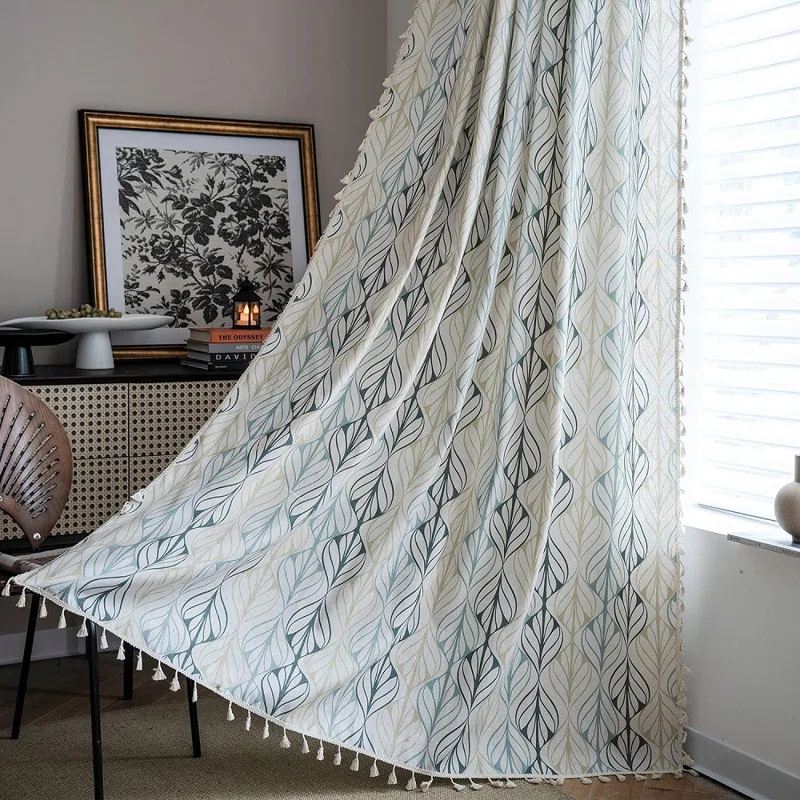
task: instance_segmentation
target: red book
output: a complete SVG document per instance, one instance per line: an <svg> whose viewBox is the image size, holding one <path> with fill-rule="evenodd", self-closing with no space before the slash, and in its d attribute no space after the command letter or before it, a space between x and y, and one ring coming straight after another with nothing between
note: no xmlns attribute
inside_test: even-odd
<svg viewBox="0 0 800 800"><path fill-rule="evenodd" d="M224 328L190 328L190 336L192 340L200 342L207 342L212 344L227 343L242 343L251 342L262 343L270 334L272 328L246 329Z"/></svg>

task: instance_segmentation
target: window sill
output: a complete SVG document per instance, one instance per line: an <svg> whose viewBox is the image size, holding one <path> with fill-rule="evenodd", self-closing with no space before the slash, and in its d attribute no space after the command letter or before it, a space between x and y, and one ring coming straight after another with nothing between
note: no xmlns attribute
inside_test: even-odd
<svg viewBox="0 0 800 800"><path fill-rule="evenodd" d="M690 536L692 532L713 533L725 536L729 541L768 550L776 553L800 558L800 546L792 544L791 537L780 528L777 524L748 518L738 515L697 507L690 507L684 510L684 524Z"/></svg>
<svg viewBox="0 0 800 800"><path fill-rule="evenodd" d="M777 523L760 520L732 513L692 505L684 508L683 515L683 523L685 527L726 536L731 533L741 534L743 532L762 534L782 532Z"/></svg>

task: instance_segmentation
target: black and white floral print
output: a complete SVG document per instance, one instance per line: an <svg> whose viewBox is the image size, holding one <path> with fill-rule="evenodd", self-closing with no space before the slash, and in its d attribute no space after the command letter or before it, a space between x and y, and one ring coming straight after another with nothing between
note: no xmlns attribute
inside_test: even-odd
<svg viewBox="0 0 800 800"><path fill-rule="evenodd" d="M263 319L274 320L288 300L293 286L286 163L280 156L201 152L131 147L117 147L116 158L126 312L172 315L175 327L224 324L231 318L232 300L241 278L249 278L262 298Z"/></svg>

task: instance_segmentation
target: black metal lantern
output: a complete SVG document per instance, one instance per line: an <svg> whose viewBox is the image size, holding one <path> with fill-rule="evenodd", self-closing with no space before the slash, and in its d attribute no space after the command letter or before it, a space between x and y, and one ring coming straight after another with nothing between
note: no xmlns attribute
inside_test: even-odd
<svg viewBox="0 0 800 800"><path fill-rule="evenodd" d="M239 290L233 297L233 327L241 329L261 328L261 310L260 305L261 299L255 291L255 286L246 278L240 282Z"/></svg>

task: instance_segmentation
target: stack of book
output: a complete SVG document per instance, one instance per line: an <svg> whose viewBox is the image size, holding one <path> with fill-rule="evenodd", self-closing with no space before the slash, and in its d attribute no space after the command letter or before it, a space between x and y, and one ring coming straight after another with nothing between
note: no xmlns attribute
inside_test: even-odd
<svg viewBox="0 0 800 800"><path fill-rule="evenodd" d="M180 363L194 368L218 372L241 373L255 356L270 332L271 328L251 329L211 328L191 328L187 344L187 356Z"/></svg>

